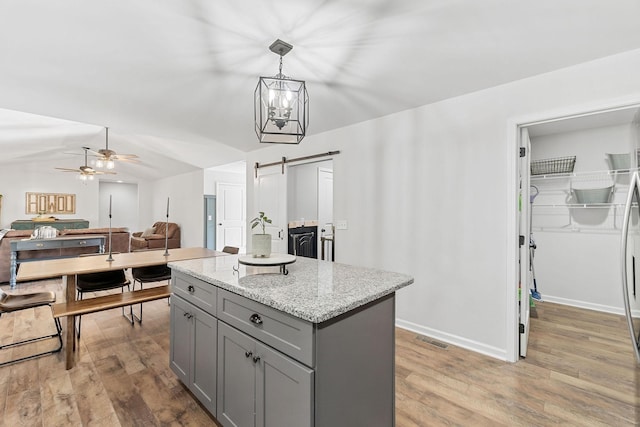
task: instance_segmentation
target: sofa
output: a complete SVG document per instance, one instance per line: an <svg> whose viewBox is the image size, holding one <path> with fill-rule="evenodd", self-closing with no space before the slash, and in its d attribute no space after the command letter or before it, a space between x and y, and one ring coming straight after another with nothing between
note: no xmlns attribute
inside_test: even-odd
<svg viewBox="0 0 640 427"><path fill-rule="evenodd" d="M181 248L181 238L180 227L178 224L169 222L169 223L159 221L153 224L151 228L142 232L133 232L131 239L131 251L165 248L165 239L167 239L167 245L168 249L177 248Z"/></svg>
<svg viewBox="0 0 640 427"><path fill-rule="evenodd" d="M34 230L9 230L0 241L0 283L9 282L10 278L10 260L11 250L10 245L11 241L19 239L28 239L32 234ZM33 251L21 251L18 255L19 260L61 256L71 256L94 252L97 251L95 247L76 247L69 248ZM130 233L127 228L112 228L112 242L113 252L129 252L130 237ZM84 229L72 229L60 230L57 237L86 234L87 235L103 235L107 238L105 244L105 251L109 252L109 228L88 228Z"/></svg>

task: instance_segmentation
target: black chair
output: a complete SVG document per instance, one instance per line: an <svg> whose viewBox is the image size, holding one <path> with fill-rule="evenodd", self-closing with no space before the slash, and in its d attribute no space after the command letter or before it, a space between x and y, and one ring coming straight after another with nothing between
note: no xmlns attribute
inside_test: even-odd
<svg viewBox="0 0 640 427"><path fill-rule="evenodd" d="M231 254L238 254L239 250L239 248L230 246L225 246L222 251L223 252Z"/></svg>
<svg viewBox="0 0 640 427"><path fill-rule="evenodd" d="M44 355L53 354L60 351L63 345L61 333L62 329L58 318L53 317L53 310L52 305L55 301L56 297L54 292L44 292L24 294L7 294L0 288L0 315L12 312L48 305L51 309L53 318L57 333L24 340L3 345L0 345L0 350L51 338L58 337L59 345L56 349L35 354L0 363L0 367L6 365L39 357Z"/></svg>
<svg viewBox="0 0 640 427"><path fill-rule="evenodd" d="M85 293L103 291L121 288L123 293L125 287L130 291L130 282L125 275L124 269L118 269L101 272L81 274L77 275L76 283L77 299L82 300ZM129 306L130 312L129 318L125 313L125 307L122 307L122 314L133 326L134 322L132 315L133 312L131 306ZM80 338L81 326L81 320L82 316L78 314L77 328L77 337Z"/></svg>
<svg viewBox="0 0 640 427"><path fill-rule="evenodd" d="M140 288L142 291L144 283L148 283L162 281L166 280L170 281L171 277L171 269L165 264L159 265L140 267L132 268L133 285L133 289L135 292L136 283L140 283ZM140 324L142 321L142 304L140 304L140 308L139 317L132 309L132 317L138 320Z"/></svg>

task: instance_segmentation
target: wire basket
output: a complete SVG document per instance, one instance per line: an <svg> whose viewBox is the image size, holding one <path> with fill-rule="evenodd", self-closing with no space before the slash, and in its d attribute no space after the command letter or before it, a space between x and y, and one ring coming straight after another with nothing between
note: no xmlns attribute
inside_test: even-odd
<svg viewBox="0 0 640 427"><path fill-rule="evenodd" d="M531 175L545 175L549 174L572 173L574 169L576 158L576 156L565 156L567 157L562 157L547 159L532 161L530 165L531 169Z"/></svg>

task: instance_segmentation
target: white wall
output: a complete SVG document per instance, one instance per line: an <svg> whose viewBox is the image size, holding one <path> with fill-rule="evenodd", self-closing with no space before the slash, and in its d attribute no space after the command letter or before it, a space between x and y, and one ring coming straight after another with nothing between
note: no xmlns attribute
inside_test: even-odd
<svg viewBox="0 0 640 427"><path fill-rule="evenodd" d="M546 135L531 137L531 160L534 160L565 156L576 156L574 172L604 171L609 169L605 153L630 153L637 142L637 126L632 124L610 126L557 133Z"/></svg>
<svg viewBox="0 0 640 427"><path fill-rule="evenodd" d="M415 277L415 284L398 292L397 319L399 325L503 359L512 358L516 332L513 311L516 299L515 262L516 157L515 122L589 108L616 100L640 99L640 83L636 71L640 66L640 50L626 53L425 106L325 133L306 137L297 147L273 146L247 154L247 164L273 162L283 156L294 157L334 150L342 151L334 159L334 220L348 220L348 230L336 230L336 261L408 273ZM248 212L253 212L253 169L247 170Z"/></svg>
<svg viewBox="0 0 640 427"><path fill-rule="evenodd" d="M138 228L138 184L129 183L99 182L99 218L98 227L109 227L109 208L110 196L112 196L112 226L127 227L131 232L140 231Z"/></svg>
<svg viewBox="0 0 640 427"><path fill-rule="evenodd" d="M54 214L59 219L84 219L89 221L89 227L95 227L98 223L98 181L87 181L86 184L76 178L75 174L56 171L51 168L51 170L31 170L23 164L13 166L3 166L0 170L0 192L3 196L2 201L2 209L0 215L0 228L9 228L11 223L18 219L32 219L35 215L25 214L25 192L63 193L76 194L76 214Z"/></svg>
<svg viewBox="0 0 640 427"><path fill-rule="evenodd" d="M203 217L204 213L204 170L195 171L167 178L152 183L150 187L148 204L149 208L147 217L151 217L154 219L149 221L147 227L151 226L154 222L166 220L167 198L170 198L169 221L174 222L181 226L181 247L202 247L204 231Z"/></svg>
<svg viewBox="0 0 640 427"><path fill-rule="evenodd" d="M206 169L204 171L204 194L209 195L216 195L216 187L217 183L231 183L246 184L246 177L244 173L238 173L217 171Z"/></svg>

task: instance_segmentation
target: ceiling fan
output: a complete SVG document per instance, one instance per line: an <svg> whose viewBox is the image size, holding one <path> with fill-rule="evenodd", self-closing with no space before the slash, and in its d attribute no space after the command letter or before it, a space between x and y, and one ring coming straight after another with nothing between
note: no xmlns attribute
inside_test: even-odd
<svg viewBox="0 0 640 427"><path fill-rule="evenodd" d="M77 169L63 168L54 168L65 172L75 172L80 174L78 176L81 181L93 180L95 175L110 174L116 175L116 172L104 171L97 171L89 166L88 166L87 162L89 147L82 147L84 151L85 160L85 164Z"/></svg>
<svg viewBox="0 0 640 427"><path fill-rule="evenodd" d="M105 126L106 134L106 141L105 148L97 151L90 150L97 159L95 161L95 166L98 168L114 169L115 165L115 161L122 161L134 163L139 163L138 159L137 161L138 156L134 154L118 154L114 151L109 149L108 142L108 136L109 128Z"/></svg>

